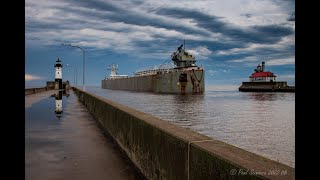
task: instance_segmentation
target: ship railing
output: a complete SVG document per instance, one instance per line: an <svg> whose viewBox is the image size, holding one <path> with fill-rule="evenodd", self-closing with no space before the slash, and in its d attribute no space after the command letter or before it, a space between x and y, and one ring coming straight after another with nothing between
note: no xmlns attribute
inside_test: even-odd
<svg viewBox="0 0 320 180"><path fill-rule="evenodd" d="M173 71L174 71L171 67L170 69L168 68L164 69L153 69L142 71L140 71L133 74L136 76L141 76L150 75L162 73L167 73Z"/></svg>

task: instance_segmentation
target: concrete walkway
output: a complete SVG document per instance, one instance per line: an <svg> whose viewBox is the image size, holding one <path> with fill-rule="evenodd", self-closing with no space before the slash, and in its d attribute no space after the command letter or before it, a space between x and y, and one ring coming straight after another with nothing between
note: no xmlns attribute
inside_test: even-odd
<svg viewBox="0 0 320 180"><path fill-rule="evenodd" d="M103 133L87 110L78 100L71 90L69 97L63 96L62 99L63 112L61 118L56 117L55 110L55 97L49 97L57 91L47 91L39 93L25 96L25 179L29 180L65 180L79 180L126 179L142 179L119 151Z"/></svg>

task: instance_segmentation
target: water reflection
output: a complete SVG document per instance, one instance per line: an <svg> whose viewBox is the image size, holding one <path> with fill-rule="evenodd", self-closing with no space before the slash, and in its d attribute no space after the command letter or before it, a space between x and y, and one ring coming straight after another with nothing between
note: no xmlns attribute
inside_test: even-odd
<svg viewBox="0 0 320 180"><path fill-rule="evenodd" d="M77 96L70 90L70 97L68 91L63 91L53 90L26 96L26 102L35 102L30 106L25 108L25 180L40 180L49 179L70 180L105 179L107 178L120 180L125 179L139 179L134 170L127 162L127 159L114 147L110 139L106 139L93 118L88 112L85 106L80 103ZM36 95L39 100L34 101ZM62 116L61 120L56 119Z"/></svg>
<svg viewBox="0 0 320 180"><path fill-rule="evenodd" d="M68 91L64 89L65 90L60 90L55 93L56 94L51 95L51 97L55 97L55 108L56 106L55 111L56 116L59 120L62 117L63 109L62 97L65 96L68 98L70 94L69 93Z"/></svg>
<svg viewBox="0 0 320 180"><path fill-rule="evenodd" d="M295 138L294 130L295 126L295 98L294 93L258 92L216 91L208 91L203 95L176 95L129 92L104 89L97 87L87 87L87 91L91 92L101 97L115 101L164 120L166 120L216 139L221 140L244 149L266 157L286 164L293 167L295 166L294 156L295 150L294 148Z"/></svg>
<svg viewBox="0 0 320 180"><path fill-rule="evenodd" d="M254 93L249 93L248 95L250 99L257 101L274 101L278 100L279 96L278 98L279 93L264 93L266 92L262 93L256 92Z"/></svg>
<svg viewBox="0 0 320 180"><path fill-rule="evenodd" d="M171 108L172 109L171 113L169 110L168 115L170 115L165 118L168 118L170 122L172 119L176 121L179 121L181 126L184 127L188 127L188 128L199 124L199 121L205 112L203 111L204 109L203 107L205 103L204 102L204 95L174 95L172 96L172 100L171 102L166 104L166 106Z"/></svg>

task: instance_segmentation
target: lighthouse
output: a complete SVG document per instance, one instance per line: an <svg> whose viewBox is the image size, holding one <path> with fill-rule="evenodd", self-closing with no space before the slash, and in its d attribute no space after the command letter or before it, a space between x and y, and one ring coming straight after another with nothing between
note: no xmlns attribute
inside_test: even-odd
<svg viewBox="0 0 320 180"><path fill-rule="evenodd" d="M251 83L252 82L275 82L277 76L273 73L269 71L265 71L265 61L264 63L263 61L261 66L260 63L254 71L255 71L249 78Z"/></svg>
<svg viewBox="0 0 320 180"><path fill-rule="evenodd" d="M62 65L60 60L58 57L58 61L57 59L55 66L54 64L55 70L55 89L62 89L62 69L63 65Z"/></svg>
<svg viewBox="0 0 320 180"><path fill-rule="evenodd" d="M295 87L293 86L288 86L286 81L276 81L276 77L277 77L273 72L267 71L265 69L265 62L262 62L262 65L258 64L257 68L256 68L249 78L249 82L242 82L242 84L239 88L239 91L250 92L295 92Z"/></svg>

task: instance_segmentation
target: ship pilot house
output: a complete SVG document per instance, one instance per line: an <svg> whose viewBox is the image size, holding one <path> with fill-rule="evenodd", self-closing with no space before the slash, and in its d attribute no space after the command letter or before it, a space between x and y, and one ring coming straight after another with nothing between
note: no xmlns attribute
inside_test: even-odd
<svg viewBox="0 0 320 180"><path fill-rule="evenodd" d="M179 70L179 68L196 67L195 63L196 61L194 56L183 49L182 48L183 44L182 43L180 47L178 47L177 51L173 53L171 57L174 62L174 63Z"/></svg>

